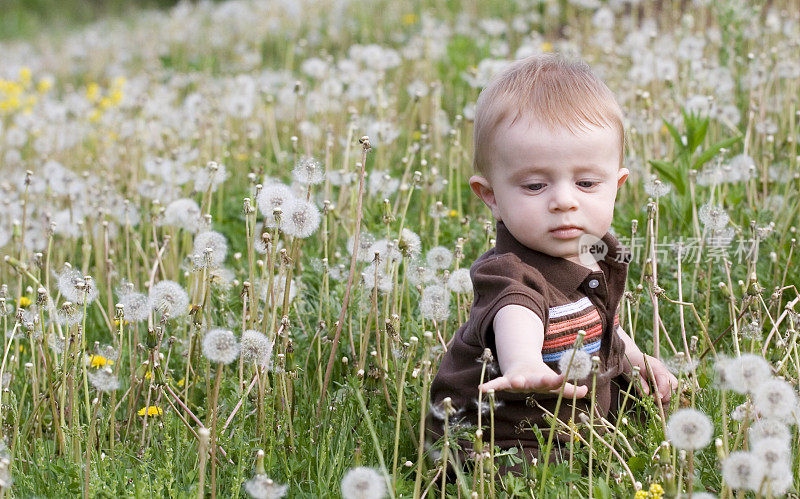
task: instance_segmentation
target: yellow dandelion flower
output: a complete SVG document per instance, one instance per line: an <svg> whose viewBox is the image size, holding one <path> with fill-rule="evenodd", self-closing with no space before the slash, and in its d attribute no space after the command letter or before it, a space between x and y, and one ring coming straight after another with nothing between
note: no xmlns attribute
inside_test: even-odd
<svg viewBox="0 0 800 499"><path fill-rule="evenodd" d="M100 94L100 87L96 82L92 82L87 86L86 93L86 97L91 101L96 101Z"/></svg>
<svg viewBox="0 0 800 499"><path fill-rule="evenodd" d="M26 67L22 67L19 72L19 79L20 83L24 86L28 86L30 84L31 80L31 71L30 69Z"/></svg>
<svg viewBox="0 0 800 499"><path fill-rule="evenodd" d="M48 78L41 78L37 83L37 91L40 93L45 93L50 90L53 84L52 80Z"/></svg>
<svg viewBox="0 0 800 499"><path fill-rule="evenodd" d="M419 131L414 131L412 135L412 136L414 140L420 140L421 136L421 132Z"/></svg>
<svg viewBox="0 0 800 499"><path fill-rule="evenodd" d="M116 89L111 92L110 96L111 104L116 105L120 103L123 97L123 93L120 89Z"/></svg>
<svg viewBox="0 0 800 499"><path fill-rule="evenodd" d="M664 490L663 488L660 484L654 483L650 485L649 492L650 496L655 499L661 499L664 494Z"/></svg>
<svg viewBox="0 0 800 499"><path fill-rule="evenodd" d="M102 109L106 109L112 106L112 100L111 98L106 96L106 97L101 98L98 104L98 106Z"/></svg>
<svg viewBox="0 0 800 499"><path fill-rule="evenodd" d="M403 24L406 25L410 25L414 24L418 21L418 17L416 14L412 13L408 13L408 14L403 15L402 20Z"/></svg>
<svg viewBox="0 0 800 499"><path fill-rule="evenodd" d="M144 377L145 379L150 380L152 377L152 372L149 370L145 372Z"/></svg>
<svg viewBox="0 0 800 499"><path fill-rule="evenodd" d="M548 42L543 42L540 47L543 52L551 52L553 51L553 47L552 43Z"/></svg>
<svg viewBox="0 0 800 499"><path fill-rule="evenodd" d="M448 214L449 216L449 217L453 218L458 216L458 214L457 210L451 209Z"/></svg>
<svg viewBox="0 0 800 499"><path fill-rule="evenodd" d="M177 386L182 387L185 385L185 378L181 378L177 383Z"/></svg>
<svg viewBox="0 0 800 499"><path fill-rule="evenodd" d="M114 361L106 358L102 356L96 354L91 356L90 361L90 367L95 368L100 368L109 365L109 366L114 364Z"/></svg>
<svg viewBox="0 0 800 499"><path fill-rule="evenodd" d="M249 156L245 153L236 153L236 155L235 156L238 161L245 161L248 157Z"/></svg>
<svg viewBox="0 0 800 499"><path fill-rule="evenodd" d="M113 80L112 87L116 89L120 89L126 82L126 78L123 76L118 76Z"/></svg>
<svg viewBox="0 0 800 499"><path fill-rule="evenodd" d="M19 298L19 304L18 302L19 307L24 308L30 306L32 302L31 299L25 296L23 296Z"/></svg>
<svg viewBox="0 0 800 499"><path fill-rule="evenodd" d="M146 412L147 416L160 416L163 414L163 410L159 407L155 406L147 406L149 407L144 407L139 410L138 413L139 416L144 416Z"/></svg>
<svg viewBox="0 0 800 499"><path fill-rule="evenodd" d="M640 490L635 493L634 499L648 499L650 495L647 491L641 490Z"/></svg>
<svg viewBox="0 0 800 499"><path fill-rule="evenodd" d="M96 109L91 112L89 116L89 120L93 123L97 123L101 118L102 117L102 113L100 109Z"/></svg>

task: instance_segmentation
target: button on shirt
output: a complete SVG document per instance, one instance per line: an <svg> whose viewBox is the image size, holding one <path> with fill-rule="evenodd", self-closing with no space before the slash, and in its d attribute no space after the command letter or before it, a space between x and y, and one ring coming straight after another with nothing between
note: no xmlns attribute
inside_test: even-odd
<svg viewBox="0 0 800 499"><path fill-rule="evenodd" d="M495 360L487 367L483 382L500 376L493 327L494 316L504 306L514 304L525 306L541 318L546 330L541 358L558 373L558 361L566 350L572 348L579 330L586 331L582 349L601 358L601 368L597 380L597 409L606 416L610 403L611 378L621 373L624 345L616 332L618 321L617 309L624 290L630 253L609 232L601 240L609 247L604 259L598 262L600 270L594 271L576 263L527 248L513 237L503 222L497 222L496 246L479 257L470 268L474 297L469 317L453 336L431 386L431 402L436 408L446 396L451 398L456 414L451 419L452 424L477 425L477 401L482 369L480 358L485 348L490 349ZM546 425L543 412L537 404L553 413L557 395L503 392L496 392L496 400L501 403L495 413L495 443L503 448L535 445L536 438L531 425ZM428 416L429 437L436 439L442 435L441 411L433 410ZM571 401L563 401L559 416L565 422L571 414ZM577 401L577 409L588 411L589 397ZM576 383L591 385L591 380L585 379ZM484 428L484 435L488 435L488 428Z"/></svg>

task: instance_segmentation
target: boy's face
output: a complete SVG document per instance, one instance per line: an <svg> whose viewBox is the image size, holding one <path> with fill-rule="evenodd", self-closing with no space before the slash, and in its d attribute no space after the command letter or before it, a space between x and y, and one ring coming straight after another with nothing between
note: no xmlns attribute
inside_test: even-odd
<svg viewBox="0 0 800 499"><path fill-rule="evenodd" d="M514 237L527 247L553 256L565 258L580 264L578 254L579 238L587 234L602 238L610 227L617 190L627 179L629 171L620 167L620 139L617 131L610 127L593 127L575 134L565 129L552 130L534 121L522 119L510 127L502 123L490 147L492 163L488 178L477 175L470 178L470 187L490 207L495 218L503 222Z"/></svg>

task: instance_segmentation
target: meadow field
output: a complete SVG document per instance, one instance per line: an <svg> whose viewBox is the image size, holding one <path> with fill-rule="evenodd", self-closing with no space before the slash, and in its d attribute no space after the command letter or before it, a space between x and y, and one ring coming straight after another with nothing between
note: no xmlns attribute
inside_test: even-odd
<svg viewBox="0 0 800 499"><path fill-rule="evenodd" d="M8 29L0 44L0 382L0 497L493 497L693 498L797 497L800 484L798 379L800 370L797 228L800 222L800 7L796 0L268 0L235 0L133 10L49 31L46 22ZM524 476L498 475L497 468L520 461L515 452L493 447L494 397L474 395L484 414L481 431L429 402L429 388L449 339L466 320L474 299L469 265L494 244L495 219L470 188L475 100L492 75L516 59L548 51L583 59L607 82L625 111L627 181L618 194L612 231L633 253L619 320L643 351L664 360L681 382L669 405L628 390L621 418L581 417L541 428L542 446L553 431L572 435L571 459L532 466ZM443 472L460 441L471 441L474 460L445 485ZM437 443L425 442L425 418L430 410L448 420L448 435ZM12 7L23 20L24 1Z"/></svg>

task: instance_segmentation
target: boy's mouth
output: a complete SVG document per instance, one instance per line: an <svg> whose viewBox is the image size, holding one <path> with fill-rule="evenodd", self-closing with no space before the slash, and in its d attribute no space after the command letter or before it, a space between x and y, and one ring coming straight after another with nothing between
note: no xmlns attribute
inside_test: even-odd
<svg viewBox="0 0 800 499"><path fill-rule="evenodd" d="M550 230L550 234L557 239L572 239L578 237L582 234L583 230L579 227L572 225L563 225Z"/></svg>

